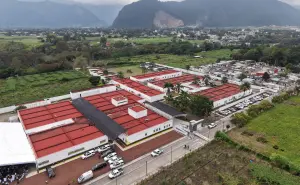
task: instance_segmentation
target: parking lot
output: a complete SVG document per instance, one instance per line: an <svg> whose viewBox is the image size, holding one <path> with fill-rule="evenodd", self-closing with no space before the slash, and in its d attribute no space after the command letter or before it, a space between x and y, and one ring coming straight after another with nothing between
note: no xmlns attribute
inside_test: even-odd
<svg viewBox="0 0 300 185"><path fill-rule="evenodd" d="M260 93L247 98L242 99L242 100L235 103L230 104L230 106L226 106L226 108L220 108L220 109L216 111L216 114L223 116L228 116L237 112L239 112L243 110L249 106L255 104L256 104L269 97L273 95L273 93L269 92L262 92L264 93Z"/></svg>
<svg viewBox="0 0 300 185"><path fill-rule="evenodd" d="M35 184L40 185L46 184L59 185L69 185L78 184L77 179L82 174L92 169L92 167L99 163L104 162L103 158L99 157L99 155L96 151L96 154L84 160L80 158L64 164L62 164L54 168L56 175L54 178L49 179L46 173L46 171L25 179L19 184L24 185L31 185ZM123 151L115 145L115 151L119 157L123 159L125 164L143 155L163 146L176 140L183 136L174 131L171 131L167 133L159 136L125 151ZM94 172L94 178L110 171L109 165L105 167Z"/></svg>

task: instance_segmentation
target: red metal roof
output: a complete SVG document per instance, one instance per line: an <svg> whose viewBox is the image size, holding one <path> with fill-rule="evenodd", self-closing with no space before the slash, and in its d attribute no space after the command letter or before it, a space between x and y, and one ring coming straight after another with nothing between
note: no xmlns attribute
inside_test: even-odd
<svg viewBox="0 0 300 185"><path fill-rule="evenodd" d="M115 78L112 80L114 80L119 83L136 90L137 91L151 97L154 96L156 96L164 93L161 92L144 85L129 79L123 79Z"/></svg>
<svg viewBox="0 0 300 185"><path fill-rule="evenodd" d="M140 112L141 111L146 110L146 108L139 106L133 106L135 107L131 107L130 109L136 112Z"/></svg>
<svg viewBox="0 0 300 185"><path fill-rule="evenodd" d="M131 135L138 132L156 125L163 123L167 121L167 119L150 110L146 109L143 105L136 101L140 99L140 98L124 90L118 90L120 91L115 91L107 93L86 97L85 99L108 115L111 118L120 125L127 130L127 135ZM137 119L134 118L128 114L128 108L133 108L147 110L147 116ZM112 104L110 97L120 96L121 95L127 98L129 103L124 105L122 105L117 107ZM101 102L101 104L97 103L93 103L97 99L105 100Z"/></svg>
<svg viewBox="0 0 300 185"><path fill-rule="evenodd" d="M135 78L141 80L141 79L145 79L154 77L158 77L164 75L175 73L177 73L180 71L172 70L165 70L163 71L150 73L142 75L132 76Z"/></svg>
<svg viewBox="0 0 300 185"><path fill-rule="evenodd" d="M179 83L182 84L182 83L186 83L194 81L195 77L199 77L197 78L202 79L204 78L201 76L192 75L188 74L187 74L177 77L163 80L159 80L154 82L149 82L155 85L161 87L165 87L163 86L167 83L172 83L174 86Z"/></svg>
<svg viewBox="0 0 300 185"><path fill-rule="evenodd" d="M194 94L197 94L202 95L207 97L211 100L213 101L217 101L234 95L239 93L243 91L241 91L239 86L234 84L226 84L216 87L204 90Z"/></svg>

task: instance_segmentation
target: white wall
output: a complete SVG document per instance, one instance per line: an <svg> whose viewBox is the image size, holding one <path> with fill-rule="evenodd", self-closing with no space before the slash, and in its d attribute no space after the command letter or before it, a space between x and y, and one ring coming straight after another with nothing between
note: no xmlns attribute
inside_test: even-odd
<svg viewBox="0 0 300 185"><path fill-rule="evenodd" d="M37 159L37 166L38 168L42 168L44 167L52 164L63 160L79 154L83 152L94 148L107 143L108 141L108 140L107 136L102 136L102 137L86 142L79 145L74 146L60 151ZM71 152L82 148L84 148L85 149L74 153L73 153L69 155L69 152ZM39 165L41 163L46 162L44 161L49 161L49 162Z"/></svg>
<svg viewBox="0 0 300 185"><path fill-rule="evenodd" d="M128 136L125 134L123 134L120 136L119 137L122 141L128 145L132 143L136 142L150 136L173 127L173 120L170 120L163 123L149 128L139 132L132 135Z"/></svg>
<svg viewBox="0 0 300 185"><path fill-rule="evenodd" d="M73 92L75 93L70 92L71 98L72 99L76 99L81 97L79 96L84 97L91 96L93 95L105 93L109 92L116 91L116 87L114 86L108 86L106 87L100 87L98 88L85 91L77 92Z"/></svg>
<svg viewBox="0 0 300 185"><path fill-rule="evenodd" d="M182 75L182 72L181 71L177 71L177 72L169 74L166 74L158 76L154 76L147 78L142 79L138 79L134 77L130 77L131 80L138 82L147 82L151 81L155 79L159 80L172 78L177 77Z"/></svg>
<svg viewBox="0 0 300 185"><path fill-rule="evenodd" d="M251 94L252 93L252 89L248 90L244 92L241 92L232 96L231 96L227 98L222 99L218 101L216 101L212 104L214 104L214 108L216 108L227 104L243 97Z"/></svg>
<svg viewBox="0 0 300 185"><path fill-rule="evenodd" d="M151 83L152 82L148 82L147 85L149 87L162 92L167 92L167 89L164 88Z"/></svg>

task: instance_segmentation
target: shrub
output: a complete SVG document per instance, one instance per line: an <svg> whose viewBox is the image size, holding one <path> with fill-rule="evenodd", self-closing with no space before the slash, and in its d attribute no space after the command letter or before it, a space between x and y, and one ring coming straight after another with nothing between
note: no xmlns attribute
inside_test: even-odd
<svg viewBox="0 0 300 185"><path fill-rule="evenodd" d="M22 109L26 109L27 107L23 105L18 106L16 109L15 107L15 111L22 110Z"/></svg>
<svg viewBox="0 0 300 185"><path fill-rule="evenodd" d="M273 148L277 150L279 149L279 146L278 145L274 145Z"/></svg>
<svg viewBox="0 0 300 185"><path fill-rule="evenodd" d="M242 135L249 136L253 136L255 134L249 131L244 131L240 134Z"/></svg>
<svg viewBox="0 0 300 185"><path fill-rule="evenodd" d="M250 121L251 117L246 114L242 112L241 113L237 113L232 116L231 121L234 124L238 127L242 127L244 126Z"/></svg>
<svg viewBox="0 0 300 185"><path fill-rule="evenodd" d="M272 100L272 103L281 103L289 98L291 95L287 93L283 93L277 96L274 96Z"/></svg>
<svg viewBox="0 0 300 185"><path fill-rule="evenodd" d="M259 137L255 140L258 142L263 143L267 143L269 141L265 140L267 139L263 137Z"/></svg>

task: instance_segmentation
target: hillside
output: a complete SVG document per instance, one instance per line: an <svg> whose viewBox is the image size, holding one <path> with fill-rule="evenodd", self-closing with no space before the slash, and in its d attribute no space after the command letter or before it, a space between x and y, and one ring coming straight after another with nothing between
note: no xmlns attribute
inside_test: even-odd
<svg viewBox="0 0 300 185"><path fill-rule="evenodd" d="M154 19L157 12L163 12L168 15L171 15L172 19L182 20L185 25L197 25L211 27L247 26L279 25L300 25L300 11L285 3L275 0L187 0L180 2L161 2L157 0L140 0L140 1L127 5L120 11L118 16L113 23L113 27L118 28L149 28L154 27Z"/></svg>
<svg viewBox="0 0 300 185"><path fill-rule="evenodd" d="M62 4L49 1L37 2L23 2L15 0L1 0L0 5L0 27L5 28L11 28L24 27L28 28L35 27L49 27L53 28L64 27L69 27L92 26L102 26L105 24L104 21L99 20L95 15L85 8L81 6L73 4Z"/></svg>

